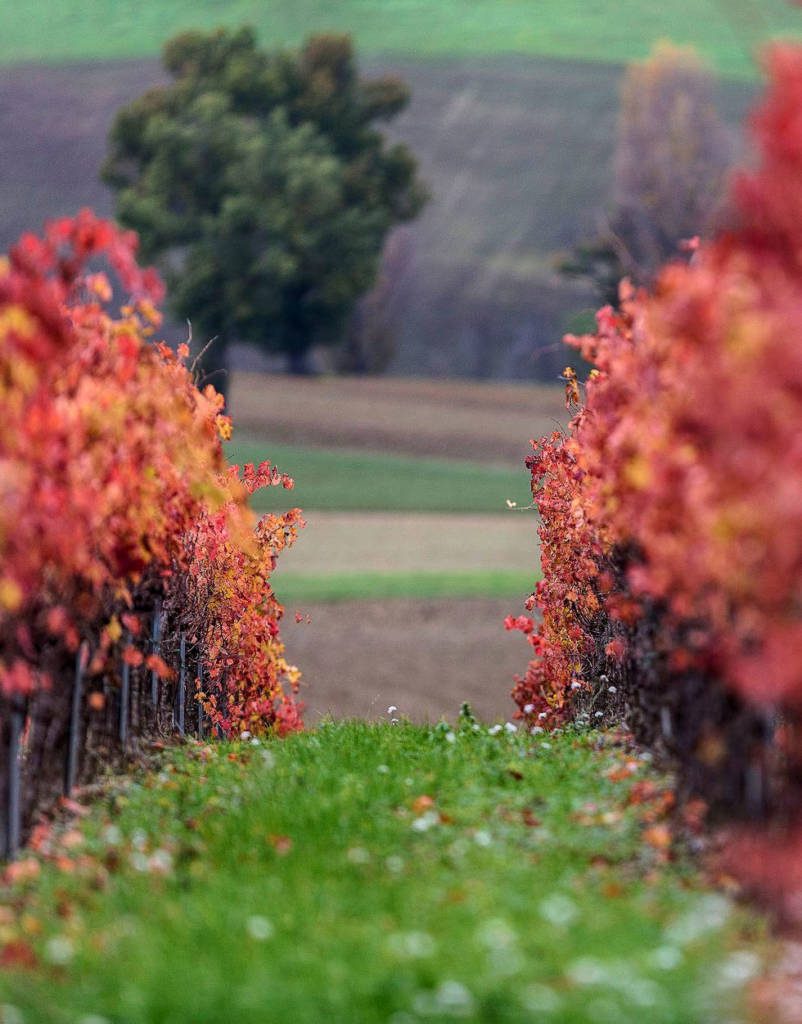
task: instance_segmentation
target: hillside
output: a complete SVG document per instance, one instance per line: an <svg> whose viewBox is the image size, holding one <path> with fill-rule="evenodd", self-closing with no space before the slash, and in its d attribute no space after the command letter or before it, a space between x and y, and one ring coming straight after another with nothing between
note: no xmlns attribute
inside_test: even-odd
<svg viewBox="0 0 802 1024"><path fill-rule="evenodd" d="M433 199L419 220L407 229L410 258L389 303L398 349L392 373L553 380L566 362L559 340L580 311L590 311L595 301L589 290L567 284L552 273L553 254L589 232L606 200L621 67L610 64L546 59L473 58L425 60L398 57L364 61L366 72L398 72L411 84L413 101L391 130L417 153ZM24 230L39 228L43 220L88 205L105 214L112 213L111 195L97 181L108 129L116 109L161 78L158 63L148 60L53 67L41 65L0 69L0 130L5 142L0 159L0 248L5 248ZM738 124L754 90L749 84L729 83L719 89L719 105L730 123ZM265 368L250 352L237 353L240 367Z"/></svg>

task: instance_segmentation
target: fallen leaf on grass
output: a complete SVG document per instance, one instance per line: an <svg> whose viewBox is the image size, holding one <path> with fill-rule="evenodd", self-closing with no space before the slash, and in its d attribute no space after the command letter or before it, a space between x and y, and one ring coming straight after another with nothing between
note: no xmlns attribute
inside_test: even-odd
<svg viewBox="0 0 802 1024"><path fill-rule="evenodd" d="M292 850L293 842L290 836L270 834L267 838L269 843L274 849L278 855L282 856L286 855Z"/></svg>
<svg viewBox="0 0 802 1024"><path fill-rule="evenodd" d="M637 761L631 760L610 769L605 774L610 781L623 781L638 771L641 766Z"/></svg>
<svg viewBox="0 0 802 1024"><path fill-rule="evenodd" d="M52 836L52 825L47 822L41 822L33 828L28 844L29 848L36 851L40 851L47 847Z"/></svg>
<svg viewBox="0 0 802 1024"><path fill-rule="evenodd" d="M649 802L655 799L659 796L660 792L659 788L655 782L647 779L635 782L628 793L627 802L630 805L638 805Z"/></svg>
<svg viewBox="0 0 802 1024"><path fill-rule="evenodd" d="M34 858L27 858L10 863L6 868L3 875L3 880L5 884L12 885L23 883L37 878L41 870L40 862Z"/></svg>
<svg viewBox="0 0 802 1024"><path fill-rule="evenodd" d="M42 924L40 920L30 913L22 914L20 921L20 926L23 932L31 936L41 935L42 931Z"/></svg>
<svg viewBox="0 0 802 1024"><path fill-rule="evenodd" d="M89 808L79 803L75 800L67 797L62 797L60 801L61 808L76 816L81 817L87 816L90 812Z"/></svg>
<svg viewBox="0 0 802 1024"><path fill-rule="evenodd" d="M71 849L83 844L84 838L81 832L76 829L72 829L64 833L61 837L60 841L62 846L66 849Z"/></svg>
<svg viewBox="0 0 802 1024"><path fill-rule="evenodd" d="M660 851L664 851L670 848L672 840L671 832L668 826L664 824L658 824L650 827L645 830L642 838L647 844Z"/></svg>
<svg viewBox="0 0 802 1024"><path fill-rule="evenodd" d="M21 940L12 940L4 945L0 951L0 968L32 969L36 968L38 962L35 952L29 944Z"/></svg>
<svg viewBox="0 0 802 1024"><path fill-rule="evenodd" d="M673 791L669 790L665 790L651 803L640 813L641 820L644 824L656 822L660 819L666 817L673 809L676 803L676 797Z"/></svg>

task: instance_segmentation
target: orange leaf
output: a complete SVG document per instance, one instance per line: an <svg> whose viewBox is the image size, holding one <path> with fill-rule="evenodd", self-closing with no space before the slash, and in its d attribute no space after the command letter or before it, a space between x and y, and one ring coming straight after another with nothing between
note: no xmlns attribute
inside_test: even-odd
<svg viewBox="0 0 802 1024"><path fill-rule="evenodd" d="M31 946L22 940L13 940L4 944L0 952L0 968L33 969L37 966L37 957Z"/></svg>
<svg viewBox="0 0 802 1024"><path fill-rule="evenodd" d="M281 835L269 834L268 841L273 847L278 855L283 856L288 854L292 849L293 843L291 838L285 835Z"/></svg>
<svg viewBox="0 0 802 1024"><path fill-rule="evenodd" d="M649 845L658 850L664 851L670 848L672 839L670 829L665 823L652 826L644 831L643 836L643 840Z"/></svg>
<svg viewBox="0 0 802 1024"><path fill-rule="evenodd" d="M134 666L135 667L143 664L144 658L142 652L132 646L127 646L123 652L123 661L130 666Z"/></svg>

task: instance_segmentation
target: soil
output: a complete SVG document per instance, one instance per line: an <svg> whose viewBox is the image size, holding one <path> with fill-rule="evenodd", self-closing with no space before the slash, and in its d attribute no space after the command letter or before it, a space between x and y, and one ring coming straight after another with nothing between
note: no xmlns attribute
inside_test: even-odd
<svg viewBox="0 0 802 1024"><path fill-rule="evenodd" d="M238 429L276 442L350 448L508 464L518 469L529 449L528 440L550 432L567 421L563 388L551 386L400 378L327 377L301 378L252 373L235 373L232 378L231 409Z"/></svg>
<svg viewBox="0 0 802 1024"><path fill-rule="evenodd" d="M515 601L480 599L358 601L304 606L312 622L296 623L290 611L282 627L288 658L303 668L302 698L306 704L306 722L313 727L325 715L383 720L402 715L419 722L455 719L462 701L469 701L478 717L486 722L510 720L515 707L509 696L515 674L524 672L530 650L519 633L507 633L502 625L505 615L521 611ZM387 713L390 706L397 706L397 712Z"/></svg>

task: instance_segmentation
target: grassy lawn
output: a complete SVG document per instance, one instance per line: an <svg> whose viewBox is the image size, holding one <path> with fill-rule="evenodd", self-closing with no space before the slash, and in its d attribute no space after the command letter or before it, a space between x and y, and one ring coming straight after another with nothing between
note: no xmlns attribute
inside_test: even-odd
<svg viewBox="0 0 802 1024"><path fill-rule="evenodd" d="M63 836L39 874L5 894L13 911L3 914L2 940L37 965L0 973L3 1019L40 1024L218 1024L222 1021L395 1024L451 1019L502 1022L694 1024L703 1021L735 1021L738 986L760 963L749 949L762 925L704 886L684 856L669 863L641 839L643 806L626 805L634 781L655 778L647 765L587 734L534 739L464 724L458 729L341 723L279 743L187 748L166 754L160 771L119 785ZM614 782L625 763L634 773Z"/></svg>
<svg viewBox="0 0 802 1024"><path fill-rule="evenodd" d="M403 598L429 599L483 597L492 598L509 598L518 602L533 589L535 581L534 571L463 571L430 573L426 572L378 572L322 574L283 574L280 566L271 581L281 602L287 606L305 602L330 602Z"/></svg>
<svg viewBox="0 0 802 1024"><path fill-rule="evenodd" d="M38 60L55 61L146 56L155 53L166 38L178 30L253 23L266 44L295 44L311 30L353 31L360 47L368 54L382 53L461 56L513 53L575 58L591 61L618 62L644 55L655 38L666 37L696 45L726 74L737 76L753 75L752 52L756 42L778 32L800 32L800 19L783 0L764 0L759 4L689 0L667 4L652 0L617 0L613 3L587 2L579 6L553 0L342 0L335 4L322 0L261 0L233 0L222 6L218 0L148 0L143 4L127 0L51 0L46 4L31 1L0 6L0 61L11 62Z"/></svg>
<svg viewBox="0 0 802 1024"><path fill-rule="evenodd" d="M507 498L527 506L531 501L527 474L522 465L519 470L456 461L373 454L357 451L328 450L235 439L227 447L227 455L234 463L259 462L266 458L296 479L296 485L292 493L279 488L266 489L254 495L254 506L258 511L281 510L294 504L306 509L369 511L464 512L505 512Z"/></svg>

